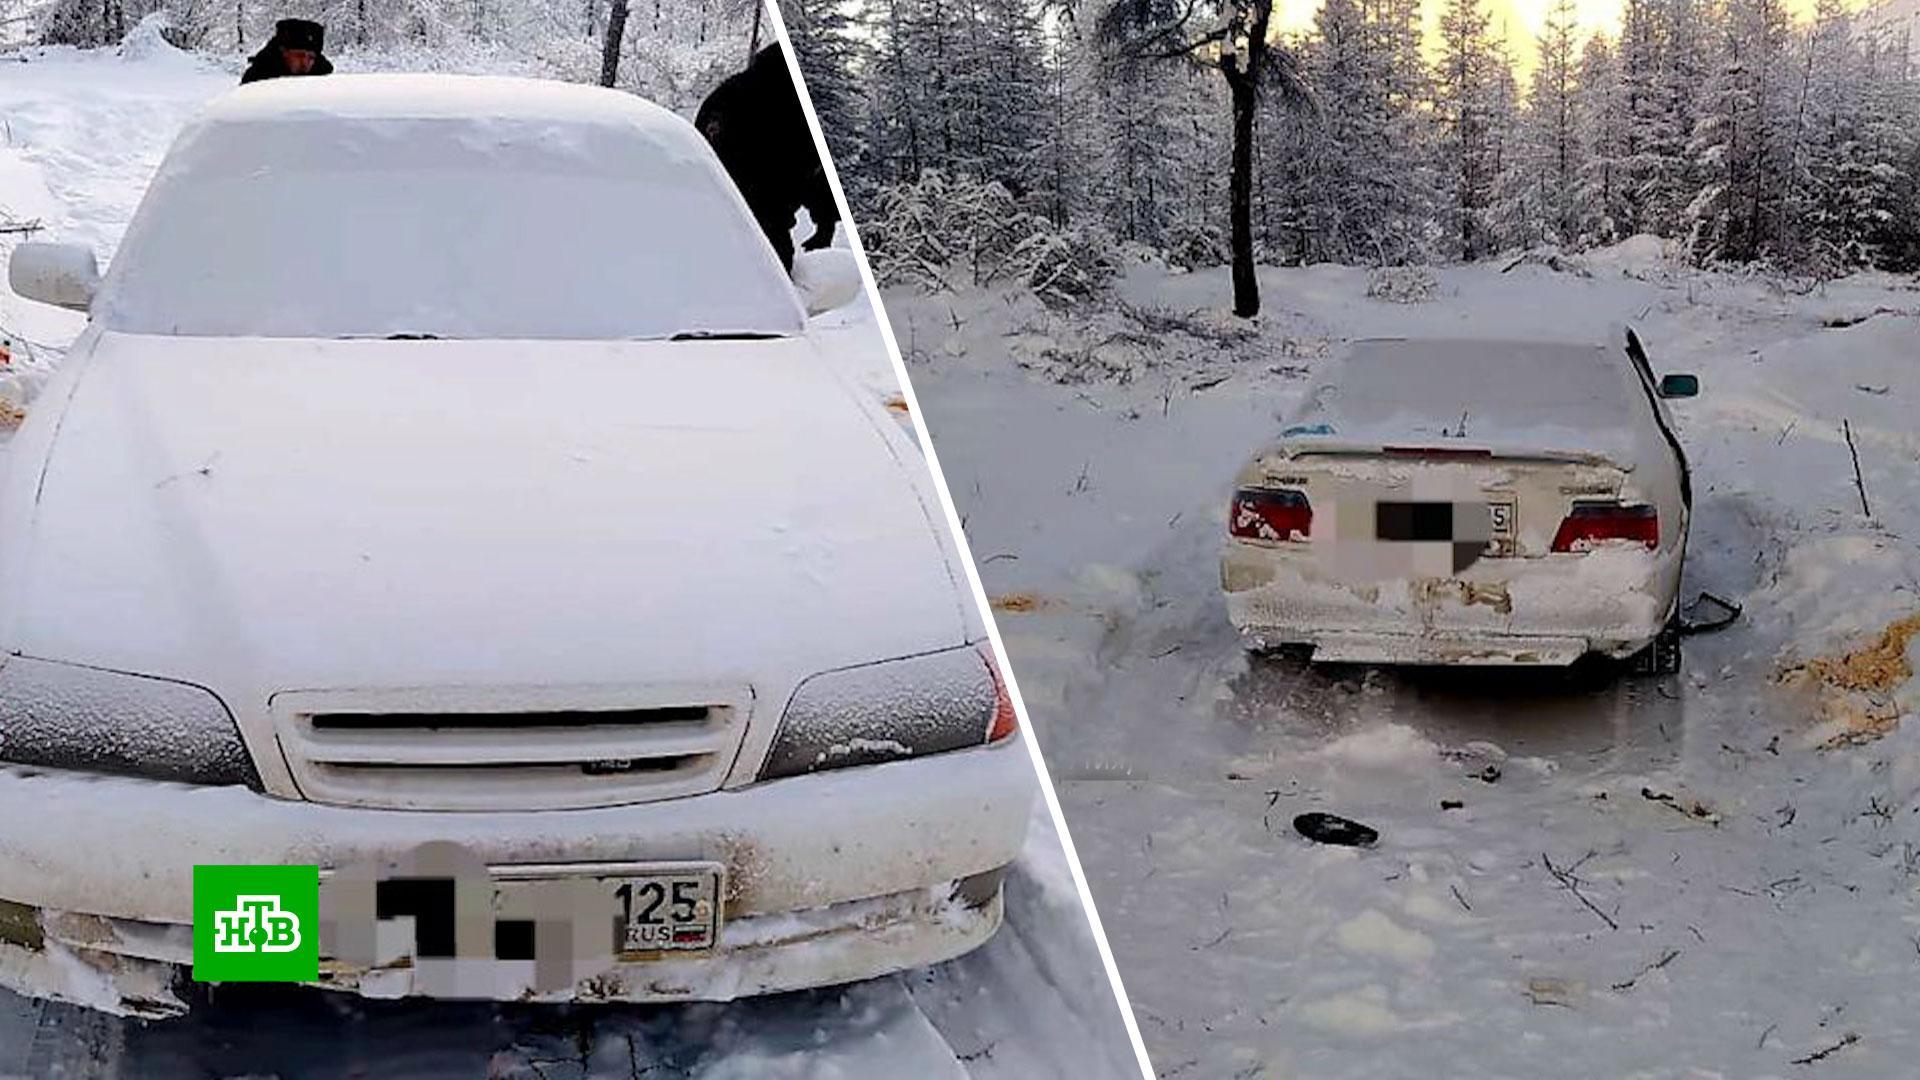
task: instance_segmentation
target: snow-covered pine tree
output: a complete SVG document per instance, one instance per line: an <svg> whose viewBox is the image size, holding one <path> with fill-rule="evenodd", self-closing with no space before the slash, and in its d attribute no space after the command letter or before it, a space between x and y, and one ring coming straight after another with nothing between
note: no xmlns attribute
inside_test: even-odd
<svg viewBox="0 0 1920 1080"><path fill-rule="evenodd" d="M1317 114L1300 115L1290 110L1275 118L1275 130L1292 130L1298 144L1286 149L1291 159L1277 163L1291 172L1279 187L1297 208L1292 221L1296 261L1377 262L1379 232L1392 215L1392 175L1386 158L1400 149L1390 144L1385 60L1379 35L1369 26L1359 0L1326 0L1316 15L1314 37L1301 45L1303 72L1321 103Z"/></svg>
<svg viewBox="0 0 1920 1080"><path fill-rule="evenodd" d="M926 0L879 0L867 10L872 48L867 84L869 124L865 130L866 155L862 160L863 187L912 182L936 162L937 130L926 110L927 79L936 77L929 71L924 27Z"/></svg>
<svg viewBox="0 0 1920 1080"><path fill-rule="evenodd" d="M1039 210L1057 229L1082 220L1105 221L1097 187L1097 162L1102 146L1101 112L1097 82L1098 50L1086 47L1072 23L1055 24L1043 55L1045 90L1034 167L1036 189L1034 201Z"/></svg>
<svg viewBox="0 0 1920 1080"><path fill-rule="evenodd" d="M1490 234L1488 221L1497 177L1494 171L1491 126L1493 52L1489 33L1490 17L1479 0L1446 0L1440 19L1441 54L1434 73L1434 115L1439 127L1438 160L1449 198L1443 209L1442 220L1449 254L1469 262L1494 251L1495 238Z"/></svg>
<svg viewBox="0 0 1920 1080"><path fill-rule="evenodd" d="M16 0L29 39L41 44L115 45L148 15L163 12L169 25L161 33L179 48L246 54L266 44L279 18L296 17L317 20L327 26L327 51L350 72L356 52L379 54L378 66L467 71L498 70L593 82L601 72L601 46L609 0L142 0ZM632 0L632 16L617 53L616 83L678 110L691 111L704 91L746 62L760 0Z"/></svg>
<svg viewBox="0 0 1920 1080"><path fill-rule="evenodd" d="M1863 45L1866 84L1862 98L1860 141L1868 168L1861 182L1865 207L1864 252L1873 264L1891 271L1920 271L1920 71L1915 68L1915 44L1908 30L1874 32Z"/></svg>
<svg viewBox="0 0 1920 1080"><path fill-rule="evenodd" d="M1580 137L1581 117L1577 85L1579 58L1575 37L1577 19L1572 0L1554 0L1536 44L1537 60L1532 76L1526 118L1526 166L1533 179L1543 240L1562 247L1577 247L1582 237L1579 186L1586 159Z"/></svg>
<svg viewBox="0 0 1920 1080"><path fill-rule="evenodd" d="M999 182L1016 195L1032 190L1042 171L1035 157L1044 134L1047 79L1038 15L1029 0L885 0L876 8L869 81L871 125L868 129L869 154L875 158L880 182L913 182L929 169Z"/></svg>
<svg viewBox="0 0 1920 1080"><path fill-rule="evenodd" d="M1641 134L1641 153L1655 163L1648 178L1643 227L1668 238L1682 230L1685 212L1699 184L1688 149L1698 119L1698 105L1707 66L1705 52L1711 37L1709 0L1656 0L1657 32L1662 45L1652 87L1652 99L1642 112L1658 118Z"/></svg>
<svg viewBox="0 0 1920 1080"><path fill-rule="evenodd" d="M1786 223L1785 200L1790 162L1791 102L1790 26L1781 0L1727 0L1711 54L1713 66L1705 87L1699 116L1689 150L1703 183L1686 211L1691 251L1701 261L1748 262L1779 255Z"/></svg>
<svg viewBox="0 0 1920 1080"><path fill-rule="evenodd" d="M1489 254L1514 246L1529 247L1540 243L1540 209L1530 171L1521 122L1521 102L1504 28L1489 41L1486 95L1488 168L1492 177L1492 194L1486 221Z"/></svg>
<svg viewBox="0 0 1920 1080"><path fill-rule="evenodd" d="M1249 318L1260 312L1252 216L1257 120L1262 99L1270 95L1304 105L1311 99L1291 54L1276 47L1270 35L1273 0L1215 0L1203 6L1170 4L1160 0L1121 0L1108 6L1099 23L1100 39L1116 62L1149 63L1180 62L1202 64L1221 73L1230 101L1231 151L1228 170L1228 222L1234 314Z"/></svg>
<svg viewBox="0 0 1920 1080"><path fill-rule="evenodd" d="M1582 162L1577 193L1578 232L1582 246L1605 245L1623 237L1618 227L1621 180L1621 164L1625 115L1612 45L1603 35L1594 34L1583 48L1578 74L1577 95Z"/></svg>
<svg viewBox="0 0 1920 1080"><path fill-rule="evenodd" d="M1859 139L1865 81L1864 57L1853 39L1852 17L1838 0L1818 0L1813 24L1798 36L1794 112L1785 198L1793 261L1830 271L1864 262L1865 205L1860 200L1870 168Z"/></svg>
<svg viewBox="0 0 1920 1080"><path fill-rule="evenodd" d="M976 32L970 37L984 51L962 62L977 66L984 75L979 98L981 120L975 153L980 161L979 174L1008 186L1013 193L1024 198L1048 183L1045 148L1048 132L1049 104L1052 98L1040 18L1033 0L971 0Z"/></svg>
<svg viewBox="0 0 1920 1080"><path fill-rule="evenodd" d="M1172 261L1185 266L1219 265L1231 257L1228 231L1218 212L1229 200L1229 177L1220 165L1231 156L1231 132L1217 121L1229 108L1225 89L1203 69L1183 65L1165 69L1169 77L1161 89L1163 108L1173 120L1172 142L1162 150L1162 169L1169 182L1158 201L1166 218L1164 250Z"/></svg>
<svg viewBox="0 0 1920 1080"><path fill-rule="evenodd" d="M862 56L867 41L856 33L855 21L842 0L784 0L780 9L805 83L832 157L851 200L855 200L857 180L864 175L862 159L867 128L864 97L860 80L866 69Z"/></svg>
<svg viewBox="0 0 1920 1080"><path fill-rule="evenodd" d="M1621 20L1621 32L1615 49L1616 105L1621 115L1613 215L1615 231L1620 237L1653 230L1654 222L1651 207L1670 163L1662 156L1661 148L1671 146L1670 116L1659 86L1659 73L1665 50L1654 0L1626 0Z"/></svg>
<svg viewBox="0 0 1920 1080"><path fill-rule="evenodd" d="M1431 71L1423 50L1424 25L1421 0L1368 0L1368 24L1377 38L1377 51L1382 63L1391 152L1384 161L1388 185L1394 197L1393 208L1379 237L1376 261L1384 266L1426 262L1436 257L1442 238L1438 215L1447 195L1437 159L1438 132L1430 106L1432 95Z"/></svg>
<svg viewBox="0 0 1920 1080"><path fill-rule="evenodd" d="M1099 201L1104 219L1117 238L1163 249L1176 242L1170 231L1190 196L1185 184L1193 159L1205 154L1213 140L1195 134L1212 134L1216 102L1199 101L1201 86L1188 69L1170 64L1141 64L1106 54L1092 42L1076 42L1074 58L1082 85L1088 87L1097 106L1093 128L1098 134L1091 194ZM1102 12L1095 12L1092 25L1097 25Z"/></svg>
<svg viewBox="0 0 1920 1080"><path fill-rule="evenodd" d="M1269 264L1300 265L1321 260L1332 239L1323 234L1350 188L1335 177L1341 155L1334 142L1344 103L1332 106L1323 115L1311 115L1261 102L1254 151L1253 230L1258 260ZM1320 44L1317 39L1294 36L1284 43L1302 57L1303 73L1311 79L1313 58L1306 55Z"/></svg>

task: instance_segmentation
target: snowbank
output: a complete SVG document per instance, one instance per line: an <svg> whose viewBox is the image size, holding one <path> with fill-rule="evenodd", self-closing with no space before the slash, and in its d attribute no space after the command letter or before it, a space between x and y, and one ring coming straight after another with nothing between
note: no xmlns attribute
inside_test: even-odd
<svg viewBox="0 0 1920 1080"><path fill-rule="evenodd" d="M199 68L203 66L202 60L176 47L166 39L165 33L173 29L171 14L163 9L147 14L126 34L118 48L119 57L127 62L155 65L169 65Z"/></svg>
<svg viewBox="0 0 1920 1080"><path fill-rule="evenodd" d="M1630 276L1642 276L1663 270L1673 264L1669 250L1671 242L1650 234L1638 234L1608 246L1599 247L1583 252L1579 258L1590 270L1608 270Z"/></svg>

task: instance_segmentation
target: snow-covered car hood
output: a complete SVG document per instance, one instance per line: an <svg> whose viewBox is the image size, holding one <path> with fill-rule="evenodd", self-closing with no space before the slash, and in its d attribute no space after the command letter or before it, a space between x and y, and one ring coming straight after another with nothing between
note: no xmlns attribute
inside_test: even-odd
<svg viewBox="0 0 1920 1080"><path fill-rule="evenodd" d="M287 689L648 683L657 680L781 681L831 667L956 645L966 638L963 598L927 507L935 505L924 468L905 441L833 376L809 340L602 342L333 341L148 337L107 334L84 356L63 412L13 454L4 512L6 651L187 680L215 689L240 713Z"/></svg>

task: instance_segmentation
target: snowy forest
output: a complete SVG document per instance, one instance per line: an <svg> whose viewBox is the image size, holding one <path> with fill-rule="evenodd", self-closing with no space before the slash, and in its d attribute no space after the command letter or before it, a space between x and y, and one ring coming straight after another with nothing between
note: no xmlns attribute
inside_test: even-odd
<svg viewBox="0 0 1920 1080"><path fill-rule="evenodd" d="M787 0L782 7L867 245L883 278L937 286L964 264L979 282L1015 273L1061 301L1097 289L1116 253L1136 244L1177 266L1220 265L1241 254L1250 285L1253 263L1403 265L1477 260L1521 250L1577 251L1648 233L1673 241L1695 263L1756 265L1825 278L1862 267L1920 270L1920 77L1911 31L1824 0L1811 18L1793 19L1780 0L1627 0L1618 30L1578 26L1570 0L1557 0L1531 49L1535 62L1524 81L1483 0L1446 0L1433 38L1418 0L1324 0L1307 34L1272 33L1272 0L913 0Z"/></svg>
<svg viewBox="0 0 1920 1080"><path fill-rule="evenodd" d="M310 17L328 26L328 54L349 60L341 68L448 70L541 76L616 85L688 114L723 77L743 68L754 49L775 39L774 29L757 0L437 0L0 0L0 43L114 48L147 17L159 12L165 19L164 37L174 46L216 56L251 53L266 42L280 17ZM353 64L356 55L366 55L372 62Z"/></svg>

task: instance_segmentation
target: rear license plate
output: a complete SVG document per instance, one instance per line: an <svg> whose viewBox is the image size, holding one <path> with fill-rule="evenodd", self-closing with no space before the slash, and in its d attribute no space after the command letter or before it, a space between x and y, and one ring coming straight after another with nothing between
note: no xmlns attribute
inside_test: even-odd
<svg viewBox="0 0 1920 1080"><path fill-rule="evenodd" d="M1489 554L1496 556L1510 556L1514 553L1516 509L1514 499L1510 496L1489 496L1488 503L1490 518L1490 533Z"/></svg>
<svg viewBox="0 0 1920 1080"><path fill-rule="evenodd" d="M1375 538L1380 541L1395 542L1452 542L1455 538L1453 503L1443 501L1404 501L1382 500L1375 506Z"/></svg>

